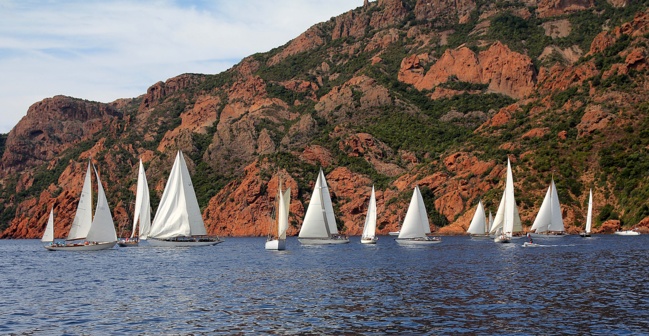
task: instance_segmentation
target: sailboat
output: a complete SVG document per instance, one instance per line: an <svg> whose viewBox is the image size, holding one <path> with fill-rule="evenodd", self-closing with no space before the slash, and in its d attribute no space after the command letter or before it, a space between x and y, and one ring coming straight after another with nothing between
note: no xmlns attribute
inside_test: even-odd
<svg viewBox="0 0 649 336"><path fill-rule="evenodd" d="M398 244L431 244L440 243L442 239L425 235L430 232L430 226L427 214L421 193L417 185L413 192L413 194L398 237L395 239Z"/></svg>
<svg viewBox="0 0 649 336"><path fill-rule="evenodd" d="M148 236L148 242L151 246L164 247L184 247L216 245L224 241L215 236L208 236L196 196L182 152L179 149L169 176Z"/></svg>
<svg viewBox="0 0 649 336"><path fill-rule="evenodd" d="M376 244L378 238L375 234L376 229L377 211L376 200L374 186L372 188L371 195L367 212L363 232L361 238L361 243L366 244Z"/></svg>
<svg viewBox="0 0 649 336"><path fill-rule="evenodd" d="M531 229L535 233L531 233L531 236L537 238L557 238L566 236L557 191L553 178Z"/></svg>
<svg viewBox="0 0 649 336"><path fill-rule="evenodd" d="M334 212L324 173L320 169L311 197L298 237L300 243L307 245L341 244L350 242L348 237L338 233Z"/></svg>
<svg viewBox="0 0 649 336"><path fill-rule="evenodd" d="M506 183L504 192L497 212L493 222L491 225L490 234L495 236L494 241L498 243L508 243L514 238L521 238L513 236L516 233L522 232L522 226L514 194L514 189L513 176L510 162L508 157L507 166Z"/></svg>
<svg viewBox="0 0 649 336"><path fill-rule="evenodd" d="M140 240L146 240L151 226L151 211L149 190L142 160L140 159L139 164L138 179L136 193L136 198L133 223L131 235L129 238L118 241L118 246L123 247L134 246L138 246ZM136 238L138 223L139 221L139 231Z"/></svg>
<svg viewBox="0 0 649 336"><path fill-rule="evenodd" d="M269 239L265 242L265 250L285 250L286 246L286 232L288 228L288 219L290 203L290 188L288 188L282 193L281 181L278 188L276 221L277 223L277 239L273 239L269 235Z"/></svg>
<svg viewBox="0 0 649 336"><path fill-rule="evenodd" d="M581 237L589 237L591 236L592 216L592 189L590 189L589 196L588 208L587 213L585 231L581 233L580 234Z"/></svg>
<svg viewBox="0 0 649 336"><path fill-rule="evenodd" d="M112 217L101 181L97 172L94 168L98 186L98 199L94 219L92 216L92 202L90 162L89 162L75 216L65 243L54 243L53 220L54 222L53 210L51 210L46 231L42 240L52 240L52 244L44 246L46 249L54 251L92 251L108 249L113 247L117 241L117 237Z"/></svg>
<svg viewBox="0 0 649 336"><path fill-rule="evenodd" d="M484 208L480 199L473 217L469 227L466 232L469 233L472 238L490 238L489 234L488 225L485 214Z"/></svg>

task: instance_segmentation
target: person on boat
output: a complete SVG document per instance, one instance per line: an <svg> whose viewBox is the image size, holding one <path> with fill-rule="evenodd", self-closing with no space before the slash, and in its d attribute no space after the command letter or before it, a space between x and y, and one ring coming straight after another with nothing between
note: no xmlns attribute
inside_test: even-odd
<svg viewBox="0 0 649 336"><path fill-rule="evenodd" d="M533 243L533 240L530 233L527 233L528 242L531 244Z"/></svg>

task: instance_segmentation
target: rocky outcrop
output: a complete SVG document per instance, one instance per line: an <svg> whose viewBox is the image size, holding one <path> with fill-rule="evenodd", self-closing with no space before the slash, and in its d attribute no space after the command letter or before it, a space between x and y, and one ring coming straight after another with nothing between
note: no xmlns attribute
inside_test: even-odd
<svg viewBox="0 0 649 336"><path fill-rule="evenodd" d="M147 89L147 93L142 98L139 110L141 112L154 107L161 103L166 97L189 87L197 84L204 80L204 75L187 74L178 76L169 79L165 82L158 82Z"/></svg>
<svg viewBox="0 0 649 336"><path fill-rule="evenodd" d="M472 11L476 10L476 4L474 0L417 0L414 9L414 13L417 20L431 20L445 24L450 25L458 23L462 24L468 22Z"/></svg>
<svg viewBox="0 0 649 336"><path fill-rule="evenodd" d="M121 117L121 113L108 104L93 102L62 96L55 96L34 104L28 109L27 113L8 135L6 142L6 149L2 157L0 177L31 167L43 164L55 158L65 150L76 145L80 142L88 139L105 128Z"/></svg>
<svg viewBox="0 0 649 336"><path fill-rule="evenodd" d="M321 98L314 108L317 113L323 117L330 119L334 117L344 117L347 113L355 111L378 107L391 104L392 100L387 89L379 84L373 79L367 76L363 75L351 79L342 85L334 88L328 93Z"/></svg>
<svg viewBox="0 0 649 336"><path fill-rule="evenodd" d="M542 18L557 16L572 12L579 11L591 8L594 6L594 0L539 0L538 2L537 15Z"/></svg>
<svg viewBox="0 0 649 336"><path fill-rule="evenodd" d="M607 127L615 118L615 116L611 114L606 112L602 106L598 105L589 105L586 109L581 119L581 122L577 126L578 132L578 136L581 137L591 134L596 131L601 130Z"/></svg>
<svg viewBox="0 0 649 336"><path fill-rule="evenodd" d="M512 51L500 42L496 42L489 48L477 54L467 47L463 47L453 50L449 49L433 64L427 73L422 78L421 74L423 71L420 58L409 57L407 61L403 61L399 74L399 79L408 84L412 84L419 90L430 90L442 83L446 82L451 78L456 78L460 81L472 83L489 84L489 91L504 94L519 99L528 96L534 88L536 80L536 75L532 61L529 57Z"/></svg>
<svg viewBox="0 0 649 336"><path fill-rule="evenodd" d="M281 177L282 189L291 188L291 201L289 211L289 224L288 235L294 235L299 231L296 225L303 218L304 210L302 203L294 199L298 194L298 186L294 179L284 171L280 172L268 181L263 181L260 176L260 165L256 162L247 166L243 171L242 179L230 183L211 199L204 212L204 222L209 233L224 236L264 236L269 234L276 233L277 228L273 216L279 182Z"/></svg>

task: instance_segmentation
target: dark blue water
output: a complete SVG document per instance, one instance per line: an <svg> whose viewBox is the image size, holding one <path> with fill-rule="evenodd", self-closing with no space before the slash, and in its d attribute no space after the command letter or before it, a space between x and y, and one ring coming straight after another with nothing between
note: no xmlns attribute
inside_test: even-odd
<svg viewBox="0 0 649 336"><path fill-rule="evenodd" d="M264 251L264 238L231 238L219 246L179 249L142 247L93 252L48 252L35 240L0 240L0 334L70 335L163 334L378 334L525 334L624 335L649 334L649 235L635 237L601 236L585 239L576 236L537 242L554 246L524 249L520 244L496 244L490 241L475 241L465 237L444 237L441 244L425 247L405 247L397 245L391 237L382 237L376 246L361 245L357 236L350 244L338 246L306 247L290 237L286 251Z"/></svg>

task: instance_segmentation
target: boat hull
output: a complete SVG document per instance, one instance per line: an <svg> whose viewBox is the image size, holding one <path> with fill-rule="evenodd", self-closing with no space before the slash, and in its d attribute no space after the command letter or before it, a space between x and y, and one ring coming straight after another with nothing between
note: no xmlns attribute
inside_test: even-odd
<svg viewBox="0 0 649 336"><path fill-rule="evenodd" d="M361 238L361 243L364 244L376 244L378 240L378 237L373 237L371 238Z"/></svg>
<svg viewBox="0 0 649 336"><path fill-rule="evenodd" d="M96 251L109 249L115 246L116 242L101 242L103 243L89 244L88 245L82 244L73 244L57 246L58 245L49 245L43 246L47 249L51 251Z"/></svg>
<svg viewBox="0 0 649 336"><path fill-rule="evenodd" d="M615 235L628 236L635 236L640 235L640 233L635 231L629 230L625 230L627 231L618 231L614 232Z"/></svg>
<svg viewBox="0 0 649 336"><path fill-rule="evenodd" d="M492 239L492 237L488 234L479 235L475 235L471 234L470 237L472 239Z"/></svg>
<svg viewBox="0 0 649 336"><path fill-rule="evenodd" d="M589 233L583 232L579 234L581 235L579 236L584 237L591 237L591 234Z"/></svg>
<svg viewBox="0 0 649 336"><path fill-rule="evenodd" d="M524 247L540 247L541 245L539 244L527 242L526 242L521 246Z"/></svg>
<svg viewBox="0 0 649 336"><path fill-rule="evenodd" d="M495 238L494 237L494 242L497 243L510 243L511 241L511 239L509 237L505 236L499 236Z"/></svg>
<svg viewBox="0 0 649 336"><path fill-rule="evenodd" d="M286 240L282 239L283 240L272 240L266 241L265 245L265 249L268 250L285 250L286 248Z"/></svg>
<svg viewBox="0 0 649 336"><path fill-rule="evenodd" d="M391 236L398 236L400 233L400 231L396 231L394 232L389 232L388 234Z"/></svg>
<svg viewBox="0 0 649 336"><path fill-rule="evenodd" d="M166 240L153 238L149 237L148 242L150 246L157 247L191 247L212 246L224 242L217 237L196 237L192 239L191 237L186 237L189 239L177 240Z"/></svg>
<svg viewBox="0 0 649 336"><path fill-rule="evenodd" d="M437 238L430 237L427 237L423 238L396 238L395 240L398 244L403 245L429 245L441 243L441 239Z"/></svg>
<svg viewBox="0 0 649 336"><path fill-rule="evenodd" d="M530 235L534 238L562 238L568 236L568 234L562 233L558 233L554 234L552 233L548 234L530 233Z"/></svg>
<svg viewBox="0 0 649 336"><path fill-rule="evenodd" d="M349 239L347 238L339 238L335 239L329 238L298 238L301 244L306 245L323 245L342 244L349 243Z"/></svg>
<svg viewBox="0 0 649 336"><path fill-rule="evenodd" d="M139 242L137 240L133 240L127 241L122 240L117 242L117 245L121 247L135 247L139 246Z"/></svg>

